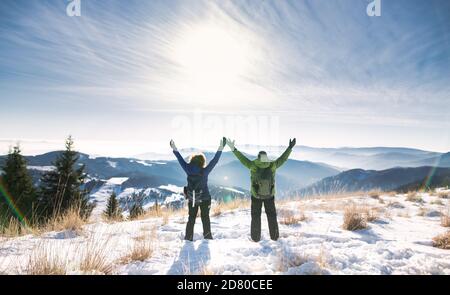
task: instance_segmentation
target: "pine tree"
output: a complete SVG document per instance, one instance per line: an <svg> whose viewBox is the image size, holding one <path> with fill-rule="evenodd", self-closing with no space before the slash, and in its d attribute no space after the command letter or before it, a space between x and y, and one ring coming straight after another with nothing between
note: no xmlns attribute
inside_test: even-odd
<svg viewBox="0 0 450 295"><path fill-rule="evenodd" d="M111 220L117 220L122 218L122 211L119 205L115 192L113 192L109 198L108 201L107 206L104 212L105 217L106 217Z"/></svg>
<svg viewBox="0 0 450 295"><path fill-rule="evenodd" d="M143 208L143 201L144 193L142 192L138 194L134 193L132 196L133 205L132 206L130 210L130 214L129 218L132 219L134 219L145 213L144 209Z"/></svg>
<svg viewBox="0 0 450 295"><path fill-rule="evenodd" d="M27 169L26 161L21 154L20 146L15 146L9 153L3 168L2 166L3 174L0 178L0 186L4 189L0 191L0 218L7 222L13 217L21 219L23 218L27 221L31 221L32 217L33 205L36 199L36 192Z"/></svg>
<svg viewBox="0 0 450 295"><path fill-rule="evenodd" d="M88 218L94 206L88 202L88 192L83 188L86 177L84 165L77 167L77 162L79 158L78 152L74 151L74 141L70 135L66 141L65 145L66 149L58 156L54 163L55 169L44 174L41 180L39 206L45 220L46 219L64 214L69 209L74 207L78 209L82 218Z"/></svg>

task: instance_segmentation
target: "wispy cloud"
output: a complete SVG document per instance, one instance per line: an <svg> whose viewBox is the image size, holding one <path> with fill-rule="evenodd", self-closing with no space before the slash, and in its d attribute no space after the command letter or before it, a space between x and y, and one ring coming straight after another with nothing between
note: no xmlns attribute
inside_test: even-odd
<svg viewBox="0 0 450 295"><path fill-rule="evenodd" d="M448 111L450 87L450 18L448 1L383 1L382 17L372 19L366 15L365 8L369 1L147 1L82 1L82 17L69 18L65 13L65 1L43 1L7 0L0 2L0 102L10 108L0 113L15 112L20 116L24 114L23 105L38 107L41 113L48 104L48 114L56 110L49 106L70 106L70 113L103 111L120 112L124 118L134 116L135 112L178 112L198 108L208 111L235 112L244 110L256 110L269 113L278 112L295 120L333 122L338 124L359 123L381 126L427 126L431 128L449 127ZM243 52L244 69L235 73L233 79L211 80L204 85L192 79L193 74L179 54L180 46L202 27L220 28ZM69 122L77 119L68 113L66 117Z"/></svg>

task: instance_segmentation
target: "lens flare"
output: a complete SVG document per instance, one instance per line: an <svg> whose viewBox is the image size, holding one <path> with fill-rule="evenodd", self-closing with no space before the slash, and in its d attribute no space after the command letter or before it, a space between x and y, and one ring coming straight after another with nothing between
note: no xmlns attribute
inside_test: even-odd
<svg viewBox="0 0 450 295"><path fill-rule="evenodd" d="M2 198L4 198L8 206L19 221L22 225L28 228L29 226L24 215L17 206L14 201L13 197L8 191L3 183L1 179L0 180L0 194Z"/></svg>

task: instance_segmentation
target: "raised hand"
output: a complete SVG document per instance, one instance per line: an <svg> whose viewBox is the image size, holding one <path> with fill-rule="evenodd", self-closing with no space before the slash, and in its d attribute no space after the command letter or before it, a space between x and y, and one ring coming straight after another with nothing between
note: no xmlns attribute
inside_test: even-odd
<svg viewBox="0 0 450 295"><path fill-rule="evenodd" d="M217 150L221 151L223 150L227 142L226 138L224 137L223 137L220 142L219 149Z"/></svg>
<svg viewBox="0 0 450 295"><path fill-rule="evenodd" d="M229 146L232 151L236 150L235 149L235 143L234 139L233 141L229 138L225 140L227 141L226 142L228 146Z"/></svg>
<svg viewBox="0 0 450 295"><path fill-rule="evenodd" d="M172 140L171 139L170 144L171 148L175 151L177 151L177 148L174 141Z"/></svg>
<svg viewBox="0 0 450 295"><path fill-rule="evenodd" d="M289 147L292 148L296 145L296 138L295 138L289 141Z"/></svg>

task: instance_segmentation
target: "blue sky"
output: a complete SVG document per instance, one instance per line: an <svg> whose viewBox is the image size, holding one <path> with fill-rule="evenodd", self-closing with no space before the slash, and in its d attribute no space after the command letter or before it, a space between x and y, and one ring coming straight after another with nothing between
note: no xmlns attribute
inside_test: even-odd
<svg viewBox="0 0 450 295"><path fill-rule="evenodd" d="M0 123L3 127L0 136L0 149L17 140L26 142L24 153L33 151L33 143L60 141L69 133L75 137L84 151L105 154L126 155L165 148L173 136L181 147L214 145L222 134L236 138L238 143L285 145L289 137L297 137L300 144L327 147L350 146L407 146L439 151L450 151L450 2L445 0L425 1L382 0L382 16L368 17L365 10L369 0L309 1L125 1L81 0L82 16L76 17L66 16L67 0L2 0L0 6Z"/></svg>

